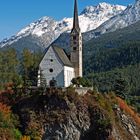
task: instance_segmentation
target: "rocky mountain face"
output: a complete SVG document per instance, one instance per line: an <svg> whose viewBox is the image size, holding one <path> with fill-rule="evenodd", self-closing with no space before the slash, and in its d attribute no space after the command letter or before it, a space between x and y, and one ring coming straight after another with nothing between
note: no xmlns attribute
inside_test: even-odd
<svg viewBox="0 0 140 140"><path fill-rule="evenodd" d="M95 6L89 6L84 9L79 16L80 26L83 33L83 40L86 41L90 40L91 38L100 36L100 35L108 32L112 32L118 29L123 28L135 23L140 20L140 0L137 0L134 5L129 5L127 8L123 6L116 5L112 5L105 3L100 3L99 5ZM64 48L68 49L69 43L69 33L72 27L72 18L64 18L64 19L60 21L56 21L53 19L48 17L44 17L40 19L21 30L17 35L13 36L9 39L5 39L1 42L0 43L0 48L3 48L12 47L19 51L20 51L25 48L29 48L33 51L40 49L43 50L49 46L49 45L55 41L55 44L63 47Z"/></svg>
<svg viewBox="0 0 140 140"><path fill-rule="evenodd" d="M119 14L116 15L112 17L108 20L106 21L98 27L96 29L83 33L83 41L84 43L88 41L93 38L96 38L102 35L103 34L110 32L117 31L115 30L121 29L127 27L134 24L140 21L140 0L137 0L134 5L129 5L124 11ZM61 46L67 50L68 50L68 47L66 47L71 45L67 43L71 42L70 41L69 34L64 33L60 35L58 39L55 40L54 44ZM129 28L130 30L131 33L131 28Z"/></svg>
<svg viewBox="0 0 140 140"><path fill-rule="evenodd" d="M85 35L85 40L88 40L94 37L96 37L100 36L100 35L108 32L112 32L118 29L120 29L126 27L139 21L140 19L140 0L135 0L137 1L133 4L135 5L130 5L121 13L111 18L96 29L92 31L87 32Z"/></svg>
<svg viewBox="0 0 140 140"><path fill-rule="evenodd" d="M136 113L126 105L126 104L122 99L118 98L113 94L108 94L104 95L94 92L90 91L83 96L77 94L70 88L67 92L63 92L59 90L53 90L47 91L46 95L39 95L37 94L33 96L23 99L16 103L14 108L14 112L19 115L19 117L23 134L32 136L30 138L36 138L44 140L53 140L51 139L60 140L91 140L95 139L100 140L140 140L140 133L139 135L140 128L140 119Z"/></svg>
<svg viewBox="0 0 140 140"><path fill-rule="evenodd" d="M20 47L21 49L27 46L25 43L27 38L27 40L31 40L30 43L30 44L32 47L34 43L44 48L45 48L48 46L63 33L66 32L70 32L71 28L72 28L73 18L65 18L60 21L56 21L53 19L48 17L44 17L32 23L20 31L20 32L13 36L9 39L5 39L1 42L0 43L0 48L7 47L12 47L16 46L15 48L17 49L17 45L19 50ZM79 17L80 26L83 33L97 28L98 27L103 23L112 17L122 12L126 7L124 6L116 5L112 5L105 3L101 3L97 6L89 6L84 9L81 13ZM32 46L31 43L31 42L33 42Z"/></svg>

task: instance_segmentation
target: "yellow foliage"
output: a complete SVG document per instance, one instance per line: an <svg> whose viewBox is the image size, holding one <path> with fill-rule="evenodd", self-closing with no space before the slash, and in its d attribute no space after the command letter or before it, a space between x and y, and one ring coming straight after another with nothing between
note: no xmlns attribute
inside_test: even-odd
<svg viewBox="0 0 140 140"><path fill-rule="evenodd" d="M119 105L121 109L125 111L127 113L132 117L134 118L134 119L137 123L138 124L140 125L140 118L138 114L130 107L128 106L126 102L122 99L118 97L116 97Z"/></svg>
<svg viewBox="0 0 140 140"><path fill-rule="evenodd" d="M30 136L24 136L20 139L23 140L31 140Z"/></svg>

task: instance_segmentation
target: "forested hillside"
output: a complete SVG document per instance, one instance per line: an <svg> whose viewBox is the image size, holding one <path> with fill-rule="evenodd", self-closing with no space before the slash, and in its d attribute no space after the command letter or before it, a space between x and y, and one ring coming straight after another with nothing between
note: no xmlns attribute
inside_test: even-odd
<svg viewBox="0 0 140 140"><path fill-rule="evenodd" d="M84 74L92 79L94 83L98 88L98 90L102 91L103 92L107 92L111 90L114 90L114 86L116 79L120 78L125 80L124 81L128 84L126 84L127 90L127 95L133 104L136 104L137 107L140 108L140 103L139 105L140 100L139 98L140 84L139 86L140 80L139 76L140 66L140 21L132 26L130 26L121 30L117 30L117 31L111 33L105 34L95 39L96 38L94 38L85 44L84 49ZM130 95L136 96L135 98L131 98L133 97Z"/></svg>
<svg viewBox="0 0 140 140"><path fill-rule="evenodd" d="M140 48L139 50L140 40L140 22L137 22L137 23L123 29L115 31L115 32L105 34L95 39L95 38L92 39L86 43L85 42L84 49L84 56L85 72L94 70L95 71L105 71L111 69L115 67L121 67L125 65L133 64L138 63L140 59L139 58L140 52L139 54ZM90 64L91 65L86 65L86 64Z"/></svg>

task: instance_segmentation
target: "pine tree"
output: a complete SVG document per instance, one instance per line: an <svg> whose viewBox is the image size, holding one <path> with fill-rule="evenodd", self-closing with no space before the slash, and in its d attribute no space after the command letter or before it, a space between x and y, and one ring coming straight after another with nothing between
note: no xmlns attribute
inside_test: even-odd
<svg viewBox="0 0 140 140"><path fill-rule="evenodd" d="M127 81L123 78L121 77L117 77L119 78L115 80L114 89L115 93L119 96L125 99L126 99L128 90L128 85Z"/></svg>

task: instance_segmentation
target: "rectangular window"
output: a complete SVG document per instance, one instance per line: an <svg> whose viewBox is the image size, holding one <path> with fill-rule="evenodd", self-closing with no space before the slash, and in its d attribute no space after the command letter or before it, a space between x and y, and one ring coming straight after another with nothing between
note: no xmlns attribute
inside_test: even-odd
<svg viewBox="0 0 140 140"><path fill-rule="evenodd" d="M73 47L73 50L77 50L77 47Z"/></svg>
<svg viewBox="0 0 140 140"><path fill-rule="evenodd" d="M76 40L76 36L73 36L73 40Z"/></svg>

